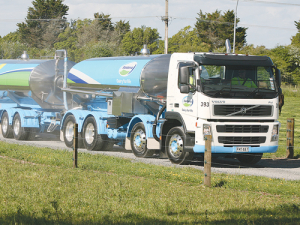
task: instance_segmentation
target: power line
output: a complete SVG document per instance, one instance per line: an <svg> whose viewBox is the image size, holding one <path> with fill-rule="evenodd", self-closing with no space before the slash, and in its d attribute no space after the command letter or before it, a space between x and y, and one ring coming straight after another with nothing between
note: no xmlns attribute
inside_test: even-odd
<svg viewBox="0 0 300 225"><path fill-rule="evenodd" d="M269 26L257 25L251 24L239 23L239 27L241 26L258 27L264 28L277 29L294 30L298 30L295 28L277 27ZM208 23L212 22L222 24L230 25L234 25L234 23L232 22L224 22L212 20L210 20L196 19L199 21ZM177 17L173 19L191 20L195 21L195 18L187 18L181 17Z"/></svg>
<svg viewBox="0 0 300 225"><path fill-rule="evenodd" d="M248 2L256 2L260 3L275 4L285 5L296 6L300 6L300 4L294 3L289 3L275 2L266 1L258 0L243 0L241 1Z"/></svg>

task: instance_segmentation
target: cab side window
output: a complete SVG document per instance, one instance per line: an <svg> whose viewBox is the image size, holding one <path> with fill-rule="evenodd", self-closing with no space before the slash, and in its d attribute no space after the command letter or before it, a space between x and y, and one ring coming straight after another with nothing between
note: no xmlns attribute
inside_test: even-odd
<svg viewBox="0 0 300 225"><path fill-rule="evenodd" d="M191 85L195 86L196 84L196 78L195 71L193 67L189 67L188 69L189 73L189 85ZM178 78L178 87L180 88L181 85L179 75Z"/></svg>
<svg viewBox="0 0 300 225"><path fill-rule="evenodd" d="M193 68L189 68L189 84L192 86L196 86L196 79L195 70Z"/></svg>

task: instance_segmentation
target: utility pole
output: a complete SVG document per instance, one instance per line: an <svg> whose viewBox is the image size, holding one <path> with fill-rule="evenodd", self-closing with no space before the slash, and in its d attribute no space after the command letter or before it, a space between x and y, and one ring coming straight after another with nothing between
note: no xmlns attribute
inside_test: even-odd
<svg viewBox="0 0 300 225"><path fill-rule="evenodd" d="M168 0L165 0L165 15L166 16L162 17L162 21L166 22L165 23L165 49L164 54L168 54L168 23L169 19L168 14Z"/></svg>

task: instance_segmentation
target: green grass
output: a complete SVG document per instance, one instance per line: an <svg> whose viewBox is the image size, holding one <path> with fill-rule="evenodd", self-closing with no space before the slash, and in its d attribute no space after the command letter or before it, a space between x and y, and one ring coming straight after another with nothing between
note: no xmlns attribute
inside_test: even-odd
<svg viewBox="0 0 300 225"><path fill-rule="evenodd" d="M55 150L47 148L36 148L31 146L11 144L0 141L0 224L166 224L300 224L300 181L292 181L251 176L219 174L212 174L212 188L208 188L203 185L203 172L192 168L165 167L139 163L134 163L127 159L98 155L79 153L78 159L79 168L73 170L72 152ZM295 155L298 159L300 155L299 137L300 133L298 124L300 100L300 90L288 87L283 89L285 96L285 104L282 110L279 149L277 153L264 155L265 157L282 158L286 156L286 118L295 118Z"/></svg>
<svg viewBox="0 0 300 225"><path fill-rule="evenodd" d="M290 118L294 118L294 158L300 158L300 126L298 118L300 118L300 88L290 87L292 86L288 86L283 88L283 92L285 96L285 103L282 109L281 115L279 116L279 120L281 124L280 130L279 141L279 147L277 152L273 154L264 154L264 157L271 158L285 158L286 156L286 142L287 119Z"/></svg>
<svg viewBox="0 0 300 225"><path fill-rule="evenodd" d="M5 143L1 141L0 150L0 201L0 224L296 224L300 223L300 182L260 177L217 174L212 175L212 188L208 188L203 185L203 172L192 168L165 167L139 163L133 163L129 160L101 155L95 155L79 153L79 168L73 169L72 152Z"/></svg>

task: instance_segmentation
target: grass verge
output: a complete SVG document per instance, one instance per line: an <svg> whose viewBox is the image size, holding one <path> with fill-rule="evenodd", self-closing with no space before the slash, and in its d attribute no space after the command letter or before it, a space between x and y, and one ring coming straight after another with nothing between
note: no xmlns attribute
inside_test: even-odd
<svg viewBox="0 0 300 225"><path fill-rule="evenodd" d="M37 148L30 146L23 146L1 142L0 149L0 218L0 224L296 224L300 223L300 182L249 176L237 176L221 174L213 174L212 182L213 188L207 188L202 185L204 172L190 168L165 167L138 163L133 163L129 160L101 155L95 155L79 153L79 169L72 169L72 153L68 151L62 151L45 148Z"/></svg>
<svg viewBox="0 0 300 225"><path fill-rule="evenodd" d="M295 123L294 132L294 158L300 158L300 124L298 124L298 118L300 118L300 113L299 109L300 105L300 89L290 88L286 87L282 89L285 96L285 103L282 109L282 113L279 117L279 122L281 123L279 139L279 147L277 152L276 153L268 154L264 154L264 157L269 158L285 158L286 156L286 142L287 119L290 118L294 118Z"/></svg>

